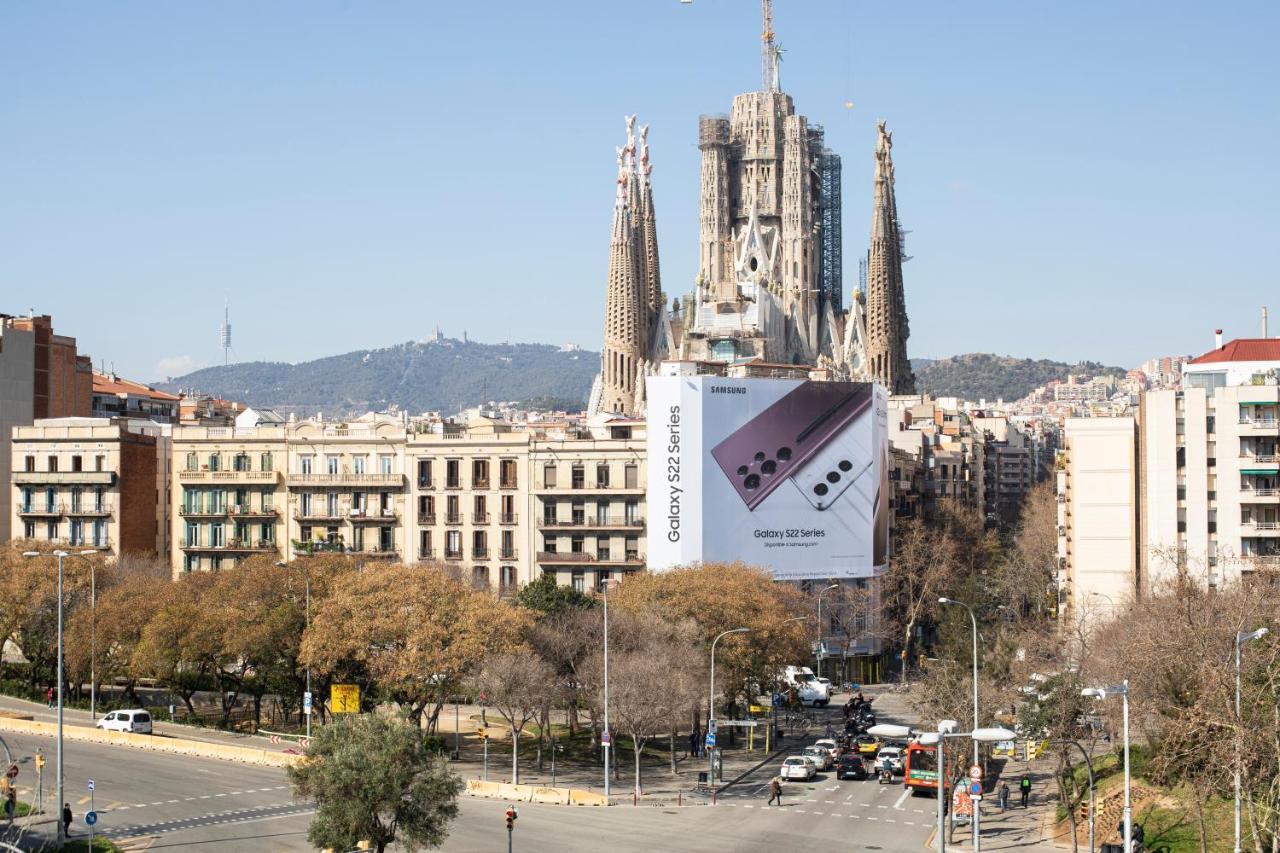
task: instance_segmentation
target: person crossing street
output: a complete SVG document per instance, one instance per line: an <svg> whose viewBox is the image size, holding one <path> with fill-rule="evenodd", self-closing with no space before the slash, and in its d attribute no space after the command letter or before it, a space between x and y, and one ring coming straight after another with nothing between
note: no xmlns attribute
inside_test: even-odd
<svg viewBox="0 0 1280 853"><path fill-rule="evenodd" d="M771 781L769 786L770 794L768 804L773 805L776 799L776 805L781 806L781 800L782 786L779 777L774 777Z"/></svg>

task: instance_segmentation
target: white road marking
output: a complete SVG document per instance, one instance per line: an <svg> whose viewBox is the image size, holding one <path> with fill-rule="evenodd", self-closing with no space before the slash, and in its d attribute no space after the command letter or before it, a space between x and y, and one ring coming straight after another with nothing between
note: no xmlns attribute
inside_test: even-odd
<svg viewBox="0 0 1280 853"><path fill-rule="evenodd" d="M902 809L904 803L911 794L910 789L904 789L902 794L894 805L894 809Z"/></svg>

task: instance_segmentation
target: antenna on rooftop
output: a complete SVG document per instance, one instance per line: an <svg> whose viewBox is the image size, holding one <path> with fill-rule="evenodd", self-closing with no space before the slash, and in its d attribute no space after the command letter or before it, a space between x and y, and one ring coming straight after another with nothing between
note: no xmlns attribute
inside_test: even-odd
<svg viewBox="0 0 1280 853"><path fill-rule="evenodd" d="M229 300L224 303L224 321L219 330L220 345L224 351L224 366L229 365L229 357L231 349L232 333L232 328L229 319Z"/></svg>

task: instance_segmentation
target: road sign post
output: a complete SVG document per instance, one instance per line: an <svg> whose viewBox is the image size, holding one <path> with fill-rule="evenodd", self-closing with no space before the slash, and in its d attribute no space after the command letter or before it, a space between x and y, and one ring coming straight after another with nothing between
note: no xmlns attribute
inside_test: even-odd
<svg viewBox="0 0 1280 853"><path fill-rule="evenodd" d="M312 713L312 695L311 691L305 691L303 699L303 713L309 717Z"/></svg>
<svg viewBox="0 0 1280 853"><path fill-rule="evenodd" d="M94 826L97 820L96 810L94 806L94 793L95 785L93 779L88 779L87 783L87 787L90 797L90 804L89 809L85 816L85 821L89 829L89 850L92 851L93 847Z"/></svg>
<svg viewBox="0 0 1280 853"><path fill-rule="evenodd" d="M331 689L331 696L330 703L332 712L336 714L341 713L360 713L360 689L358 685L350 684L332 684Z"/></svg>

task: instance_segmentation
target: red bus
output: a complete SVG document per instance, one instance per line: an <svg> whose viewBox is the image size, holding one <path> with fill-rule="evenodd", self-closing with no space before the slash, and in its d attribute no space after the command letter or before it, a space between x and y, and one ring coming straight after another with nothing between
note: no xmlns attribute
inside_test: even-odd
<svg viewBox="0 0 1280 853"><path fill-rule="evenodd" d="M938 788L937 745L923 745L913 740L906 748L904 764L904 785L914 793L922 791L936 794Z"/></svg>

